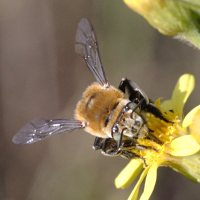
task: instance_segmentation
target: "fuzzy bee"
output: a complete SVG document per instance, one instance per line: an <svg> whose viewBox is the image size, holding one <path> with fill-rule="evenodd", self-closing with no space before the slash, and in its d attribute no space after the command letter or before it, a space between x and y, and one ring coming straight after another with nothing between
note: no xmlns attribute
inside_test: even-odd
<svg viewBox="0 0 200 200"><path fill-rule="evenodd" d="M27 124L15 134L12 140L15 144L29 144L40 141L49 137L60 133L77 129L83 129L87 132L95 136L96 136L93 147L95 150L100 149L104 155L115 156L120 155L126 158L140 157L130 149L152 149L152 147L145 146L138 144L137 139L148 139L160 144L162 144L160 140L153 136L153 131L149 129L145 120L143 114L148 112L165 121L166 122L170 122L166 119L165 119L159 110L141 89L133 82L125 78L122 79L118 88L110 85L106 76L101 62L97 40L93 26L87 19L82 19L78 26L76 37L75 50L85 61L89 69L97 81L88 87L83 94L82 98L78 103L75 112L75 119L71 120L63 119L53 119L49 120L41 119L35 119ZM125 93L129 94L127 99L127 97Z"/></svg>

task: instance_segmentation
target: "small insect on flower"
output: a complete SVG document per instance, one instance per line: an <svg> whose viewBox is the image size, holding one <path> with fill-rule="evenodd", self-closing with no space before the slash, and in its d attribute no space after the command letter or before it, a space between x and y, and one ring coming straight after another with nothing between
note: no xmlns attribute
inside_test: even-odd
<svg viewBox="0 0 200 200"><path fill-rule="evenodd" d="M140 152L145 150L158 151L154 146L159 145L162 145L162 141L154 135L154 131L147 126L148 115L152 115L157 119L166 123L173 123L164 117L163 113L155 106L153 101L149 99L145 93L138 87L136 83L132 82L126 78L122 78L118 88L110 85L106 76L101 62L97 40L93 26L87 19L82 19L78 26L76 37L75 50L85 61L89 69L97 81L88 87L83 94L82 98L78 103L75 112L75 119L71 120L63 119L53 119L49 120L41 119L34 119L20 130L17 133L13 138L13 142L16 144L30 144L47 138L56 134L77 129L83 129L96 137L94 142L93 149L98 150L99 148L104 155L113 156L121 155L123 157L131 159L134 158L140 159L146 165L145 159ZM156 145L150 146L142 144L140 141L144 139Z"/></svg>

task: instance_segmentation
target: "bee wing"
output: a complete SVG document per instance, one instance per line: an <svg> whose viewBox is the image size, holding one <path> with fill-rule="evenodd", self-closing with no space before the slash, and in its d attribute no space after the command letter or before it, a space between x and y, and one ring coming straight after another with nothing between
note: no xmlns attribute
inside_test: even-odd
<svg viewBox="0 0 200 200"><path fill-rule="evenodd" d="M29 144L43 140L53 135L61 133L67 131L69 131L77 129L81 129L85 127L85 125L83 122L76 120L72 120L58 119L52 120L38 119L34 119L19 130L14 136L12 140L14 144Z"/></svg>
<svg viewBox="0 0 200 200"><path fill-rule="evenodd" d="M133 87L134 91L138 91L144 98L147 104L149 104L149 99L145 92L141 89L140 88L135 82L131 81L130 82L131 86Z"/></svg>
<svg viewBox="0 0 200 200"><path fill-rule="evenodd" d="M109 84L102 65L99 53L99 49L97 40L94 29L92 25L87 19L83 18L79 23L76 35L76 39L75 48L76 53L83 57L88 67L98 82L105 87L108 87Z"/></svg>

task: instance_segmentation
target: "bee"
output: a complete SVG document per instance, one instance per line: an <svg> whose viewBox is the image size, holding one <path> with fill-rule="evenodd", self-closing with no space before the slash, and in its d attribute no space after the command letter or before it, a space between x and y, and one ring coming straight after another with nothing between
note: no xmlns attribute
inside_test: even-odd
<svg viewBox="0 0 200 200"><path fill-rule="evenodd" d="M160 140L153 136L152 131L148 127L143 114L149 112L164 121L169 122L168 120L164 118L161 112L140 88L137 84L131 81L126 78L122 78L118 88L110 85L106 76L100 57L97 39L93 26L87 19L84 18L79 22L76 37L75 50L85 61L89 69L97 81L88 87L84 92L81 99L78 103L75 112L75 119L52 119L48 120L42 119L35 119L28 123L15 134L12 140L16 144L29 144L40 141L57 134L78 129L83 129L96 137L92 149L99 150L105 155L112 156L122 155L120 156L131 159L134 158L140 158L138 154L133 153L131 149L150 149L154 148L138 144L137 139L148 139L160 144L162 144Z"/></svg>

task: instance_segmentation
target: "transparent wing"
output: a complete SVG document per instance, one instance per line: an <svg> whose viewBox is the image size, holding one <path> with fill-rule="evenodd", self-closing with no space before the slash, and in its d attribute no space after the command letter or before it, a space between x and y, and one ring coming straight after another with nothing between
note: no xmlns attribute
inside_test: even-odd
<svg viewBox="0 0 200 200"><path fill-rule="evenodd" d="M97 40L94 29L92 25L87 19L84 18L79 22L78 27L76 37L75 49L76 53L83 57L88 67L98 82L105 87L107 87L109 86L108 81L103 68L100 57L99 53L99 49Z"/></svg>
<svg viewBox="0 0 200 200"><path fill-rule="evenodd" d="M56 120L35 119L34 119L19 130L14 136L12 140L14 144L29 144L43 140L53 135L61 133L67 131L69 131L77 129L81 129L85 127L85 125L83 122L76 120L54 119Z"/></svg>

